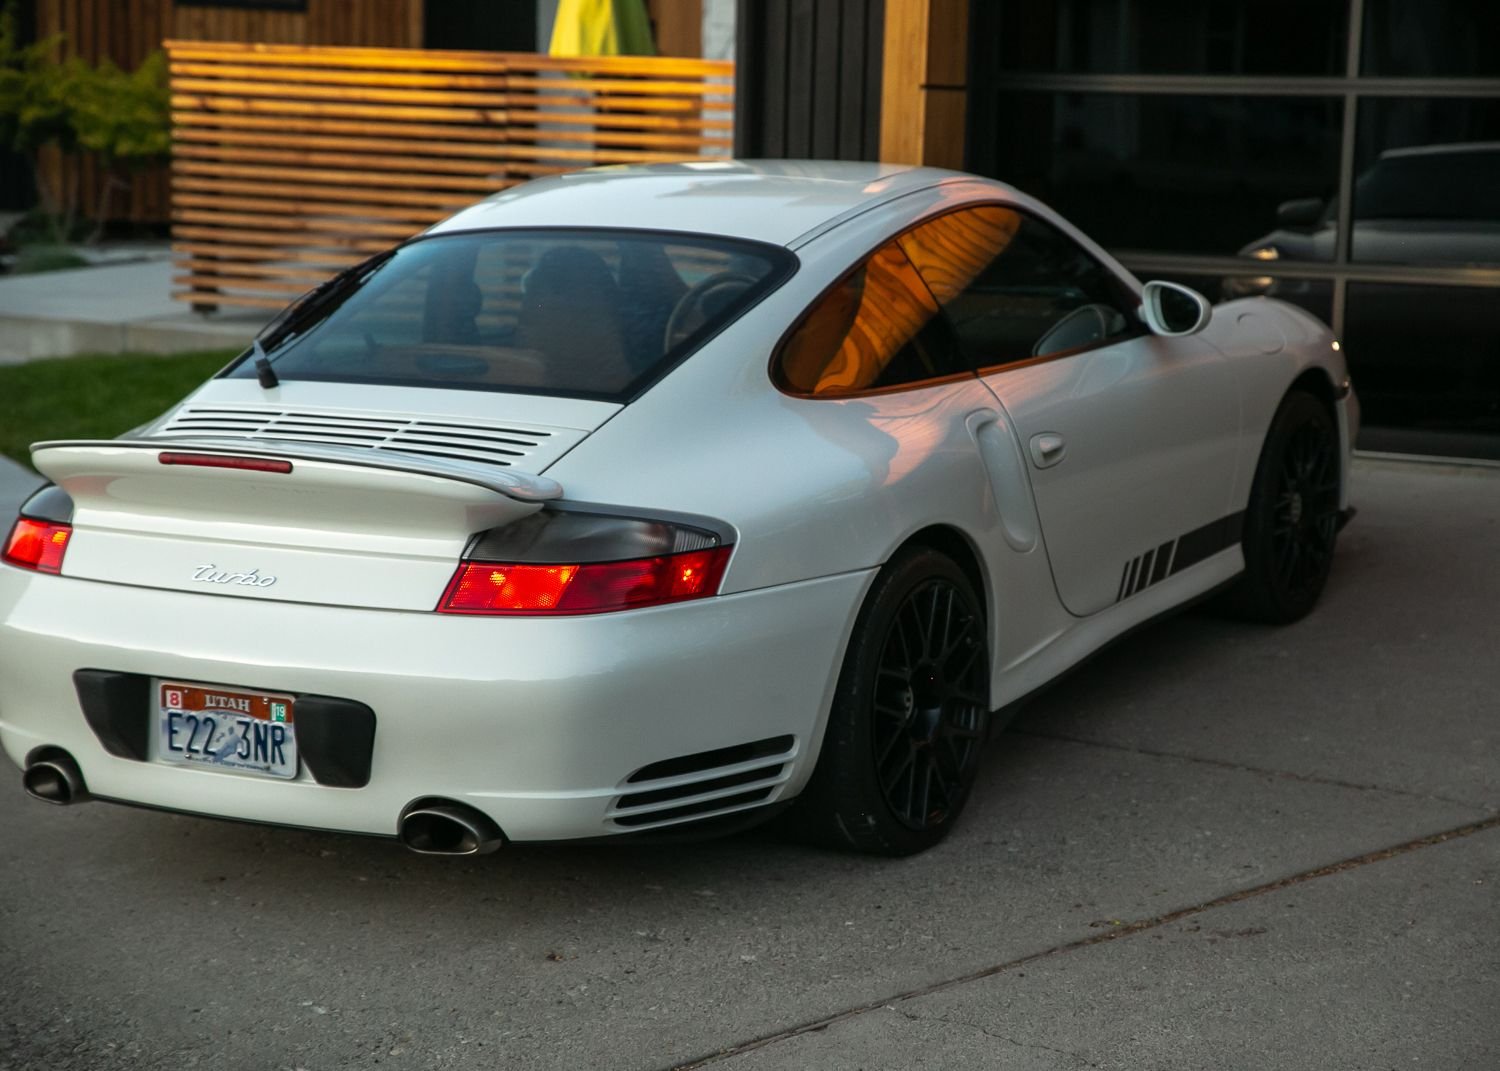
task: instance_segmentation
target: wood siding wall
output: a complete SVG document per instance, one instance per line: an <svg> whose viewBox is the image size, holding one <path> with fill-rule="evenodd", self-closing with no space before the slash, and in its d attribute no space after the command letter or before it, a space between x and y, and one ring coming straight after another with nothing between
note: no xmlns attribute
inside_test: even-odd
<svg viewBox="0 0 1500 1071"><path fill-rule="evenodd" d="M422 44L423 0L308 0L306 12L286 12L227 7L189 6L166 0L35 0L36 26L40 38L59 32L65 36L64 54L97 61L106 57L125 69L133 68L168 39L261 41L278 43L412 47ZM135 175L128 190L116 193L111 217L136 222L165 222L170 216L170 199L166 167L157 167ZM101 178L92 164L67 170L55 156L43 161L44 173L54 182L61 178L78 184L79 203L90 210L98 200Z"/></svg>
<svg viewBox="0 0 1500 1071"><path fill-rule="evenodd" d="M733 63L656 57L553 58L536 54L228 44L179 41L168 44L173 86L173 238L178 270L176 297L199 306L232 305L274 308L320 279L412 235L465 204L526 179L601 163L660 162L728 156L732 146Z"/></svg>
<svg viewBox="0 0 1500 1071"><path fill-rule="evenodd" d="M648 0L648 9L653 26L658 56L702 57L702 28L703 12L701 0Z"/></svg>
<svg viewBox="0 0 1500 1071"><path fill-rule="evenodd" d="M739 0L736 38L740 91L736 153L748 157L874 160L879 158L881 79L886 0Z"/></svg>
<svg viewBox="0 0 1500 1071"><path fill-rule="evenodd" d="M168 39L259 41L270 43L415 47L421 45L423 0L308 0L305 13L230 7L196 6L165 0L37 0L37 29L41 37L60 32L67 35L67 53L95 60L106 56L122 66L133 66Z"/></svg>

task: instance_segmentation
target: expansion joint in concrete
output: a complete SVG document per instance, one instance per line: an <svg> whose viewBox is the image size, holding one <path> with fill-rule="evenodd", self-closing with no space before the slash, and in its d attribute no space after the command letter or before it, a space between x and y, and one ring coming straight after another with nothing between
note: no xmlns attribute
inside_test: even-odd
<svg viewBox="0 0 1500 1071"><path fill-rule="evenodd" d="M1068 734L1011 728L1007 732L1017 735L1063 742L1203 765L1244 773L1303 783L1445 803L1468 808L1478 807L1492 813L1500 811L1498 804L1458 799L1373 783L1354 782L1261 767L1212 758L1093 739Z"/></svg>
<svg viewBox="0 0 1500 1071"><path fill-rule="evenodd" d="M1034 952L997 964L869 1002L672 1066L668 1071L691 1071L739 1055L831 1027L881 1009L893 1009L913 1020L922 1017L908 1014L899 1007L902 1003L965 986L1041 960L1060 956L1146 932L1212 910L1270 894L1291 887L1405 855L1409 853L1500 828L1500 814L1486 819L1383 848L1158 915L1124 923L1110 930Z"/></svg>

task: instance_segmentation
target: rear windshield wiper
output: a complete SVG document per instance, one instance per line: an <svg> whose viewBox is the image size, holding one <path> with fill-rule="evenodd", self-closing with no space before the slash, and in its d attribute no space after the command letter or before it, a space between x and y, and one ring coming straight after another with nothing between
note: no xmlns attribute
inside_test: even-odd
<svg viewBox="0 0 1500 1071"><path fill-rule="evenodd" d="M258 336L252 340L253 365L256 371L258 380L261 387L268 390L277 387L279 383L279 378L273 368Z"/></svg>
<svg viewBox="0 0 1500 1071"><path fill-rule="evenodd" d="M268 355L294 335L304 333L310 318L327 307L336 298L341 299L364 282L367 276L386 262L396 252L393 248L343 270L296 299L257 334L254 347L257 366L264 359L269 366Z"/></svg>
<svg viewBox="0 0 1500 1071"><path fill-rule="evenodd" d="M394 247L345 269L297 298L258 332L252 340L250 354L259 384L266 391L279 386L279 379L271 363L270 354L293 337L305 332L311 318L337 298L341 300L351 290L363 284L368 275L385 263L396 252Z"/></svg>

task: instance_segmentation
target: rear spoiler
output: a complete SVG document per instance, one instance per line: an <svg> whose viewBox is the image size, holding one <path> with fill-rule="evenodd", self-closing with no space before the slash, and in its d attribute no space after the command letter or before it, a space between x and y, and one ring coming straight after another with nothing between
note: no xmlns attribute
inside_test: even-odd
<svg viewBox="0 0 1500 1071"><path fill-rule="evenodd" d="M129 438L101 440L57 440L34 443L31 447L33 454L56 448L84 447L201 454L326 463L443 478L477 486L525 503L542 503L563 497L562 485L549 478L470 461L335 444L197 437L166 439Z"/></svg>

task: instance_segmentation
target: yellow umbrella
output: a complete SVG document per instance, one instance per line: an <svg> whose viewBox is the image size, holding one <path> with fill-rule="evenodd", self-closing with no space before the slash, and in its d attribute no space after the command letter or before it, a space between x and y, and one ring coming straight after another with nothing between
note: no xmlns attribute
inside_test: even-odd
<svg viewBox="0 0 1500 1071"><path fill-rule="evenodd" d="M555 56L655 55L648 14L643 0L560 0L549 46L549 54Z"/></svg>

